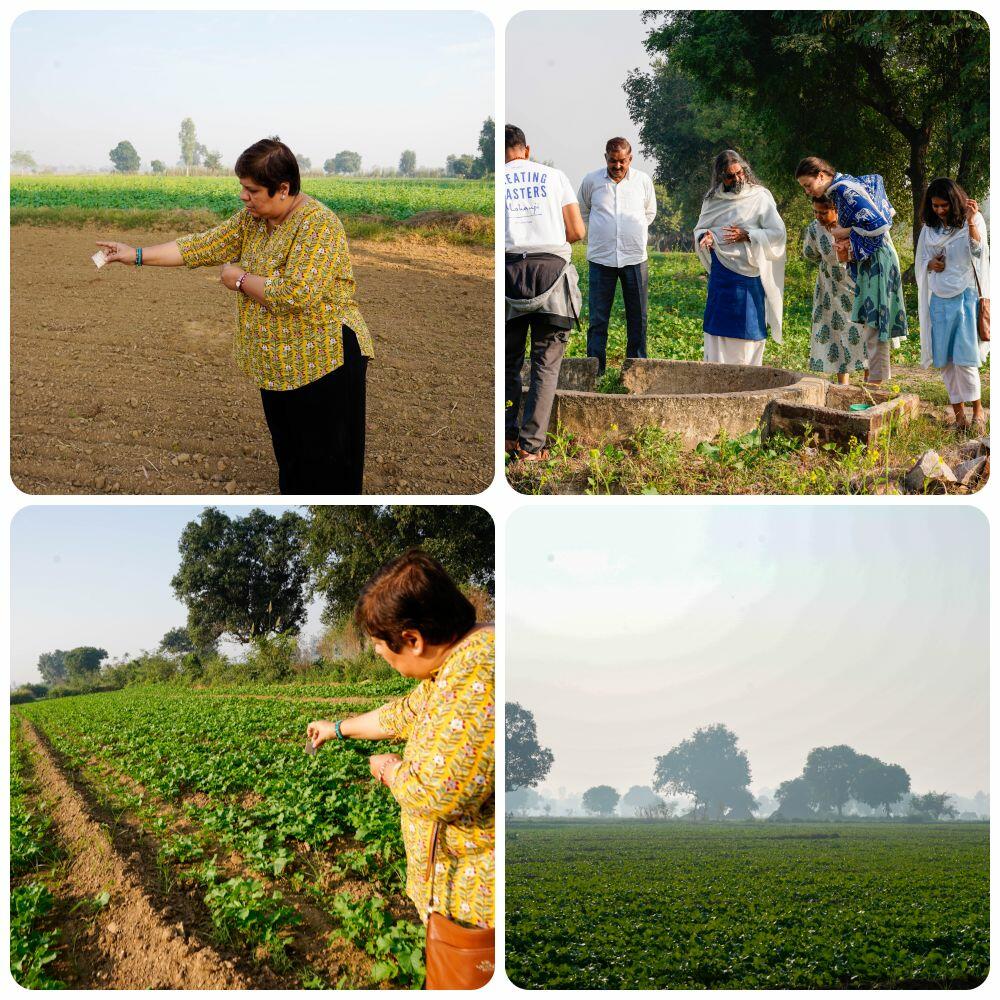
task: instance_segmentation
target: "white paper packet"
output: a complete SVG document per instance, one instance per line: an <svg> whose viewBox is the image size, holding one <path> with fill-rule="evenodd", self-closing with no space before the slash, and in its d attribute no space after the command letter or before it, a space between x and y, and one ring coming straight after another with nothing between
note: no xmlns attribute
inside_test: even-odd
<svg viewBox="0 0 1000 1000"><path fill-rule="evenodd" d="M98 250L91 258L96 267L99 269L107 263L104 250Z"/></svg>

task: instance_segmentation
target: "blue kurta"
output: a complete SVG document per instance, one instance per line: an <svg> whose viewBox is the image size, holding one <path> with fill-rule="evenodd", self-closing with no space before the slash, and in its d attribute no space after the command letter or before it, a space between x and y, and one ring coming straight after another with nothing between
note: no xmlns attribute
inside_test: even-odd
<svg viewBox="0 0 1000 1000"><path fill-rule="evenodd" d="M976 319L978 299L976 289L966 288L963 294L947 298L930 294L929 310L931 325L933 367L941 368L950 363L964 367L979 367L981 363Z"/></svg>
<svg viewBox="0 0 1000 1000"><path fill-rule="evenodd" d="M839 226L851 229L850 240L853 260L848 264L852 275L856 277L858 264L876 253L884 244L894 217L894 210L888 199L882 175L874 174L857 177L837 172L826 192L836 206Z"/></svg>
<svg viewBox="0 0 1000 1000"><path fill-rule="evenodd" d="M767 336L765 313L765 293L759 276L743 276L733 271L720 262L713 251L708 283L707 298L703 326L705 332L716 336L755 341L765 340Z"/></svg>

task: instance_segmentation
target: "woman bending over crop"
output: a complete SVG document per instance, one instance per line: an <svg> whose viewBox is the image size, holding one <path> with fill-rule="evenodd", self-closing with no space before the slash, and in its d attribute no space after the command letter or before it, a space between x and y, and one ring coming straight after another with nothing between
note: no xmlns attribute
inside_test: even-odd
<svg viewBox="0 0 1000 1000"><path fill-rule="evenodd" d="M212 230L142 249L117 242L99 242L106 261L138 266L222 266L221 282L236 295L237 327L234 353L238 367L258 385L279 471L279 488L282 493L356 495L362 492L365 440L365 398L367 361L374 355L372 340L354 298L355 284L343 225L333 212L301 191L299 167L291 150L277 139L263 139L242 152L235 165L244 209Z"/></svg>
<svg viewBox="0 0 1000 1000"><path fill-rule="evenodd" d="M475 988L489 980L493 970L495 828L494 823L494 632L492 626L476 625L474 609L438 562L419 550L412 550L383 566L364 586L355 610L355 622L374 642L374 650L401 674L421 682L407 695L363 715L336 721L316 720L306 728L314 748L335 739L406 739L403 755L379 754L370 757L371 774L389 789L399 804L407 862L407 891L427 929L427 989Z"/></svg>

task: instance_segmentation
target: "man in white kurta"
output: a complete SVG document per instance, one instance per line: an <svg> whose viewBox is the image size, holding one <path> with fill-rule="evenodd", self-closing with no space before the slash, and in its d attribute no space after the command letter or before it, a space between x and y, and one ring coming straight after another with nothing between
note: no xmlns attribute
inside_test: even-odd
<svg viewBox="0 0 1000 1000"><path fill-rule="evenodd" d="M786 230L771 193L757 181L745 160L736 151L728 150L718 155L713 167L713 185L703 204L694 235L698 257L710 275L704 323L704 360L729 364L762 365L768 327L775 342L782 343L783 286L786 255Z"/></svg>
<svg viewBox="0 0 1000 1000"><path fill-rule="evenodd" d="M580 185L578 197L582 218L587 226L587 256L589 269L587 354L599 361L599 375L605 370L609 321L617 285L621 283L627 330L626 358L646 358L648 283L648 230L656 214L656 200L652 178L631 166L632 152L630 143L621 136L606 141L605 167L587 174Z"/></svg>

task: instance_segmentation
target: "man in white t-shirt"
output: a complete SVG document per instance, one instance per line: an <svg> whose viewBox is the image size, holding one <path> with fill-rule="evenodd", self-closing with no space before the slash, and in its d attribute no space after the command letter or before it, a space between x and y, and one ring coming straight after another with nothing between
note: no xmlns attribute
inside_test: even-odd
<svg viewBox="0 0 1000 1000"><path fill-rule="evenodd" d="M599 361L599 373L604 373L609 322L617 284L621 282L627 329L626 358L646 358L647 303L648 299L648 231L657 211L653 181L647 174L631 167L632 150L627 138L615 137L606 142L605 167L587 174L580 185L579 200L582 217L588 229L588 262L589 268L587 353Z"/></svg>
<svg viewBox="0 0 1000 1000"><path fill-rule="evenodd" d="M544 446L562 358L573 324L578 321L580 296L577 273L571 261L570 244L583 238L585 230L573 188L563 171L533 161L522 129L508 124L505 130L505 295L507 306L505 330L505 449L511 457L530 462L548 458ZM521 374L530 333L530 381L521 416Z"/></svg>

